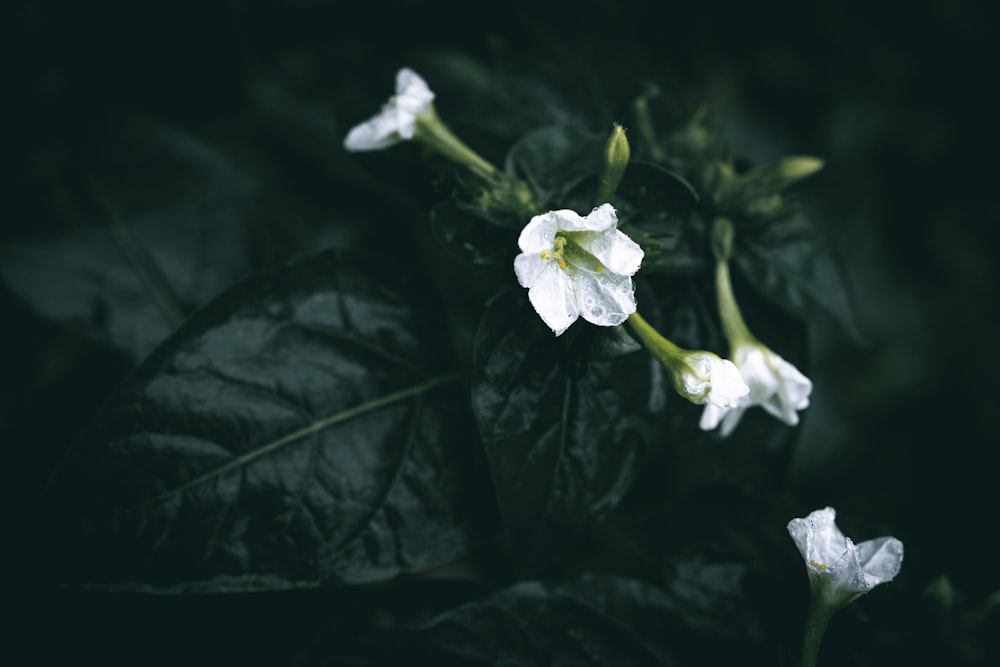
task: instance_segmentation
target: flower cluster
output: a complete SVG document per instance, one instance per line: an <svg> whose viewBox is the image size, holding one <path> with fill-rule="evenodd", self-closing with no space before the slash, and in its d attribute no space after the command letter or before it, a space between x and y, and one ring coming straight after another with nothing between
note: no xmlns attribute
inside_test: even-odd
<svg viewBox="0 0 1000 667"><path fill-rule="evenodd" d="M693 403L706 405L699 424L704 431L720 427L723 437L731 433L749 407L757 405L792 426L798 423L797 411L807 408L812 383L792 365L752 337L743 322L733 296L728 274L728 255L733 229L726 221L716 221L725 238L725 250L718 252L717 289L720 313L734 363L710 352L683 350L661 336L638 315L633 277L641 266L645 251L618 227L617 211L609 202L631 157L624 129L616 124L606 145L598 192L599 205L585 216L568 209L556 209L532 216L517 238L520 252L514 259L514 271L520 285L528 289L528 299L544 323L559 337L580 317L597 326L617 326L628 320L641 341L664 365L677 392ZM396 92L376 115L352 128L343 142L346 150L363 151L383 149L405 140L415 139L494 184L515 180L502 174L453 135L438 118L433 106L434 94L422 77L405 67L396 74ZM779 178L766 172L756 180L784 186L819 167L801 160L776 167Z"/></svg>
<svg viewBox="0 0 1000 667"><path fill-rule="evenodd" d="M514 203L500 209L512 214L496 225L520 229L513 271L536 313L558 338L580 318L596 326L615 327L625 323L655 359L663 365L676 392L691 403L704 406L698 426L705 431L718 429L723 438L732 433L748 409L757 406L792 427L800 422L799 412L809 407L812 382L797 368L750 333L737 304L729 271L736 230L730 216L752 234L757 226L779 221L794 209L794 202L783 194L788 187L822 168L822 160L805 157L788 158L747 170L737 169L730 152L718 150L721 127L705 110L694 113L688 125L663 144L658 144L643 97L637 103L637 124L646 155L659 163L669 154L691 164L691 176L711 223L709 246L715 261L715 290L719 319L732 361L707 350L685 350L662 335L638 313L634 277L646 259L652 265L667 249L655 246L657 235L638 224L631 237L619 229L619 214L612 202L632 157L624 127L616 123L606 143L593 200L597 205L586 214L566 208L543 211L528 184L515 177L516 165L502 173L454 137L437 116L433 106L434 94L420 76L405 67L396 76L396 93L376 115L353 128L343 142L348 151L377 150L411 138L468 169L483 179L477 182L479 200ZM835 511L828 507L788 522L787 528L805 562L813 594L803 644L803 667L814 667L825 626L837 610L900 572L904 545L895 537L881 537L856 544L835 526ZM619 201L626 213L643 205Z"/></svg>

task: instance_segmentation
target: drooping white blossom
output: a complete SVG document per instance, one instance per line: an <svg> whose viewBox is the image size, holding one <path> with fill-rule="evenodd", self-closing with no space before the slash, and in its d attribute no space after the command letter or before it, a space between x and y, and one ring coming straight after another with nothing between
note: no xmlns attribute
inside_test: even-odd
<svg viewBox="0 0 1000 667"><path fill-rule="evenodd" d="M797 412L808 407L813 383L793 365L766 347L754 341L747 341L734 348L733 359L749 389L749 394L733 406L707 405L700 420L700 427L704 430L712 430L721 424L721 434L726 437L735 429L746 409L759 404L769 413L790 425L796 425L799 420Z"/></svg>
<svg viewBox="0 0 1000 667"><path fill-rule="evenodd" d="M787 528L805 562L815 597L819 595L824 604L836 607L845 605L880 584L892 580L900 570L903 554L903 543L894 537L882 537L855 544L841 532L835 523L836 512L833 508L827 507L810 513L807 517L794 519L788 523Z"/></svg>
<svg viewBox="0 0 1000 667"><path fill-rule="evenodd" d="M414 137L418 117L425 116L430 117L433 113L432 102L435 96L426 83L417 73L408 68L402 68L396 74L396 92L376 115L352 128L344 139L344 147L350 151L368 151L384 149L404 140L408 140Z"/></svg>
<svg viewBox="0 0 1000 667"><path fill-rule="evenodd" d="M520 284L529 289L529 300L542 319L559 336L580 317L596 325L613 326L621 324L636 308L632 277L639 268L644 254L640 246L618 229L615 209L609 204L603 204L584 217L571 210L555 210L533 217L523 229L518 240L521 253L514 260L515 273Z"/></svg>
<svg viewBox="0 0 1000 667"><path fill-rule="evenodd" d="M711 408L722 410L733 408L749 394L750 390L740 372L733 362L706 351L698 351L687 354L685 362L674 376L675 389L684 397L696 404L706 404L706 409Z"/></svg>

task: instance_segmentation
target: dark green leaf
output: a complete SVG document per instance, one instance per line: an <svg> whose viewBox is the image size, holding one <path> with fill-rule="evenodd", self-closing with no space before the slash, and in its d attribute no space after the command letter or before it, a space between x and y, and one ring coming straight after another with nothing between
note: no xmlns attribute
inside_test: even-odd
<svg viewBox="0 0 1000 667"><path fill-rule="evenodd" d="M763 656L775 652L780 644L794 650L801 638L798 634L802 607L808 596L806 583L800 557L789 540L785 526L795 510L771 489L757 493L735 486L717 486L694 491L688 490L648 516L647 520L622 524L635 545L657 564L661 584L673 601L688 632L713 645L717 650L743 654L746 664L762 664ZM709 664L732 664L713 661Z"/></svg>
<svg viewBox="0 0 1000 667"><path fill-rule="evenodd" d="M503 293L489 304L476 336L472 385L472 403L491 468L500 509L517 561L529 568L545 566L575 548L598 519L613 509L628 489L640 463L640 439L627 426L628 416L646 411L652 374L659 371L644 354L629 354L611 361L597 360L592 348L597 329L581 319L559 339L540 320L521 289Z"/></svg>
<svg viewBox="0 0 1000 667"><path fill-rule="evenodd" d="M628 334L624 325L617 327L604 327L594 331L593 340L588 355L591 360L607 360L642 350L642 345Z"/></svg>
<svg viewBox="0 0 1000 667"><path fill-rule="evenodd" d="M473 266L485 266L511 262L517 251L515 232L495 226L459 205L449 202L445 202L435 206L432 210L430 216L431 227L451 255L460 261Z"/></svg>
<svg viewBox="0 0 1000 667"><path fill-rule="evenodd" d="M506 169L508 173L527 182L537 201L545 207L556 208L569 207L561 199L575 183L588 176L597 174L601 166L603 144L607 137L570 125L558 125L539 128L524 136L511 149L506 158ZM592 203L584 212L590 210Z"/></svg>
<svg viewBox="0 0 1000 667"><path fill-rule="evenodd" d="M563 583L525 581L440 615L412 629L407 638L417 655L444 664L529 666L570 665L656 665L757 664L754 659L764 659L768 654L743 641L728 641L730 633L716 634L727 618L724 607L732 601L715 590L718 583L727 590L733 573L717 571L690 577L673 590L665 590L641 581L616 576L588 575ZM717 620L705 619L705 624L689 618L692 597L698 597L698 602L721 612ZM685 585L699 589L697 594Z"/></svg>
<svg viewBox="0 0 1000 667"><path fill-rule="evenodd" d="M465 403L435 324L438 315L424 307L419 288L406 271L386 275L375 262L326 251L250 279L220 296L168 339L113 396L54 477L48 496L58 580L115 588L175 591L275 589L376 581L457 558L470 545L466 523L476 495L468 466L475 451Z"/></svg>
<svg viewBox="0 0 1000 667"><path fill-rule="evenodd" d="M756 227L737 227L734 255L735 263L754 285L759 290L780 307L806 320L819 325L833 325L856 342L862 342L864 338L857 321L840 266L814 228L799 217Z"/></svg>
<svg viewBox="0 0 1000 667"><path fill-rule="evenodd" d="M414 630L411 639L418 649L431 654L437 661L443 658L462 659L461 664L519 666L580 665L675 665L669 641L671 626L677 623L670 616L671 602L662 591L641 582L622 578L592 576L561 585L527 580L483 599L466 604L432 619Z"/></svg>
<svg viewBox="0 0 1000 667"><path fill-rule="evenodd" d="M62 226L53 236L33 237L34 220L19 220L24 229L19 240L0 248L0 277L42 317L113 345L138 362L184 320L185 315L251 271L251 258L245 214L254 208L254 188L247 175L225 156L197 138L178 129L148 122L132 121L101 135L102 143L83 163L72 166L65 162L46 196Z"/></svg>

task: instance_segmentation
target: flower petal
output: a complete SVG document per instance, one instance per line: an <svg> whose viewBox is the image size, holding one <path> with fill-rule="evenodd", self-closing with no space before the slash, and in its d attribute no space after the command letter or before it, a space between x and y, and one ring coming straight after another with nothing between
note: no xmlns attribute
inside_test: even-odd
<svg viewBox="0 0 1000 667"><path fill-rule="evenodd" d="M403 68L397 73L396 86L396 95L389 103L395 107L399 135L403 139L412 139L416 130L416 120L419 115L426 114L435 96L424 80L411 69Z"/></svg>
<svg viewBox="0 0 1000 667"><path fill-rule="evenodd" d="M857 545L858 556L866 584L869 589L877 585L891 580L899 573L903 556L903 545L901 541L892 537L883 537L863 542Z"/></svg>
<svg viewBox="0 0 1000 667"><path fill-rule="evenodd" d="M529 290L529 299L536 311L542 319L554 332L556 336L561 335L579 316L579 310L568 277L565 272L552 262L545 262L543 268L537 274L533 285Z"/></svg>
<svg viewBox="0 0 1000 667"><path fill-rule="evenodd" d="M777 379L767 361L765 349L757 345L743 345L737 349L734 355L734 360L750 390L748 397L748 403L752 405L759 405L763 403L776 393L778 384Z"/></svg>
<svg viewBox="0 0 1000 667"><path fill-rule="evenodd" d="M825 568L815 567L809 562L809 571L813 577L822 579L827 587L840 593L844 604L853 599L856 595L868 592L870 588L867 584L861 565L857 548L850 538L845 538L846 548L842 555Z"/></svg>
<svg viewBox="0 0 1000 667"><path fill-rule="evenodd" d="M567 209L558 210L550 212L558 215L560 223L558 228L562 231L577 232L588 231L599 232L612 229L617 225L617 216L613 207L609 204L604 204L595 208L585 217L578 214L574 211Z"/></svg>
<svg viewBox="0 0 1000 667"><path fill-rule="evenodd" d="M807 517L794 519L787 525L788 531L799 550L805 560L825 565L829 565L838 561L847 550L848 540L835 524L836 511L830 507L826 508L812 512Z"/></svg>
<svg viewBox="0 0 1000 667"><path fill-rule="evenodd" d="M707 403L722 408L736 408L742 399L746 397L749 391L738 370L731 361L722 359L716 354L705 351L688 352L685 358L686 369L674 374L674 388L689 400L697 404Z"/></svg>
<svg viewBox="0 0 1000 667"><path fill-rule="evenodd" d="M697 404L703 404L710 389L711 357L711 353L696 353L689 354L686 358L686 368L674 374L674 385L676 390L689 400Z"/></svg>
<svg viewBox="0 0 1000 667"><path fill-rule="evenodd" d="M749 390L741 375L739 370L731 360L718 358L717 356L712 359L711 386L706 402L724 407L737 407L743 399L747 397Z"/></svg>
<svg viewBox="0 0 1000 667"><path fill-rule="evenodd" d="M529 253L522 253L515 257L514 264L514 268L519 284L523 287L529 288L533 286L537 280L538 276L548 263L547 261L541 258L539 254L535 252Z"/></svg>
<svg viewBox="0 0 1000 667"><path fill-rule="evenodd" d="M770 414L793 426L799 422L797 411L808 407L812 385L811 381L794 366L766 347L757 343L741 345L734 353L734 359L750 389L747 406L760 405Z"/></svg>
<svg viewBox="0 0 1000 667"><path fill-rule="evenodd" d="M783 405L787 410L792 412L805 409L809 404L809 398L812 388L812 382L793 365L772 351L770 360L780 380L778 390Z"/></svg>
<svg viewBox="0 0 1000 667"><path fill-rule="evenodd" d="M560 219L559 214L563 211L550 211L546 213L534 216L523 229L518 239L518 247L525 253L538 253L548 250L552 250Z"/></svg>
<svg viewBox="0 0 1000 667"><path fill-rule="evenodd" d="M634 286L630 277L618 275L610 272L603 272L599 274L584 270L577 270L570 279L581 315L589 322L601 326L617 326L626 320L628 316L636 310L636 303L634 293Z"/></svg>
<svg viewBox="0 0 1000 667"><path fill-rule="evenodd" d="M343 145L346 150L356 152L378 150L386 148L400 142L402 138L399 133L397 113L394 107L386 105L380 113L364 122L352 128L345 138Z"/></svg>
<svg viewBox="0 0 1000 667"><path fill-rule="evenodd" d="M423 112L436 96L429 88L425 80L410 68L401 68L396 74L396 102L397 106L414 114Z"/></svg>
<svg viewBox="0 0 1000 667"><path fill-rule="evenodd" d="M582 248L598 259L605 267L618 274L630 276L634 275L639 269L644 253L640 246L629 238L626 234L616 229L609 229L602 232L579 232L573 235L573 241Z"/></svg>
<svg viewBox="0 0 1000 667"><path fill-rule="evenodd" d="M710 404L706 404L699 422L699 427L703 430L712 430L716 428L723 419L733 409L724 408Z"/></svg>

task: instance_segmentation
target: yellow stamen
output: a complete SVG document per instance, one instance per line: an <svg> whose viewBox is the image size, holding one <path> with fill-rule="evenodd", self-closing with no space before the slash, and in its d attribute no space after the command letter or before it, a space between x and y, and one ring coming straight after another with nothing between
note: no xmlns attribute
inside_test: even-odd
<svg viewBox="0 0 1000 667"><path fill-rule="evenodd" d="M829 567L825 564L819 563L813 560L809 560L809 564L813 567L821 571L825 571Z"/></svg>
<svg viewBox="0 0 1000 667"><path fill-rule="evenodd" d="M564 251L567 241L565 237L560 236L556 236L553 242L553 246L552 250L545 250L540 252L540 257L545 260L556 260L560 268L565 270L567 267L566 261L564 259Z"/></svg>
<svg viewBox="0 0 1000 667"><path fill-rule="evenodd" d="M594 272L600 274L603 271L604 267L599 265Z"/></svg>

